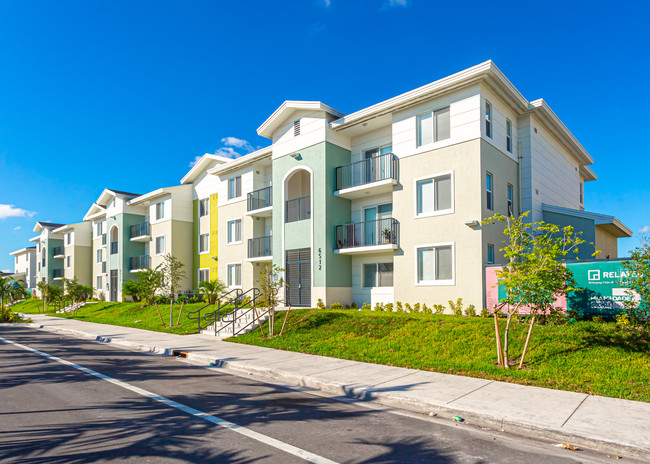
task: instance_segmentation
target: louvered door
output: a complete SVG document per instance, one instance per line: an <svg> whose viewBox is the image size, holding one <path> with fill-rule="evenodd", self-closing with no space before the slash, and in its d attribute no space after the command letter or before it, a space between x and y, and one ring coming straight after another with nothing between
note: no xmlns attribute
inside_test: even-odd
<svg viewBox="0 0 650 464"><path fill-rule="evenodd" d="M311 248L304 248L306 249L290 250L286 252L286 296L287 304L294 306L311 306Z"/></svg>

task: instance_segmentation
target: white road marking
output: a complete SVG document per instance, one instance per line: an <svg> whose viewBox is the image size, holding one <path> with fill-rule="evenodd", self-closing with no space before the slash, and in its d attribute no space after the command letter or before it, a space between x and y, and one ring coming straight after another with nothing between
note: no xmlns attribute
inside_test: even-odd
<svg viewBox="0 0 650 464"><path fill-rule="evenodd" d="M143 389L68 361L21 344L0 337L0 341L4 342L34 353L49 359L74 368L91 375L107 381L113 384L182 411L186 413L268 445L301 458L309 462L320 464L337 464L336 462L273 438L267 436L244 427L177 402Z"/></svg>

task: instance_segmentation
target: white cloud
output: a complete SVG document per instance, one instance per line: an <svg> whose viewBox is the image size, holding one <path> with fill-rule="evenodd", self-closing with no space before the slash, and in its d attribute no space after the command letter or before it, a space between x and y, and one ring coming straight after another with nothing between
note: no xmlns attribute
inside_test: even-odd
<svg viewBox="0 0 650 464"><path fill-rule="evenodd" d="M190 168L194 167L199 160L204 156L200 155L202 156L196 156L193 161L190 162L189 165Z"/></svg>
<svg viewBox="0 0 650 464"><path fill-rule="evenodd" d="M639 233L650 233L650 225L647 225L645 226L639 230Z"/></svg>
<svg viewBox="0 0 650 464"><path fill-rule="evenodd" d="M243 149L249 152L255 151L254 149L248 141L234 137L226 137L220 140L224 145Z"/></svg>
<svg viewBox="0 0 650 464"><path fill-rule="evenodd" d="M235 151L233 148L229 147L224 147L220 148L215 151L215 155L221 156L234 159L239 157L243 155L242 154Z"/></svg>
<svg viewBox="0 0 650 464"><path fill-rule="evenodd" d="M14 230L16 231L21 230L21 226L18 226L14 227Z"/></svg>
<svg viewBox="0 0 650 464"><path fill-rule="evenodd" d="M0 219L4 219L10 217L33 217L36 213L25 210L21 208L17 208L13 205L4 204L0 204Z"/></svg>

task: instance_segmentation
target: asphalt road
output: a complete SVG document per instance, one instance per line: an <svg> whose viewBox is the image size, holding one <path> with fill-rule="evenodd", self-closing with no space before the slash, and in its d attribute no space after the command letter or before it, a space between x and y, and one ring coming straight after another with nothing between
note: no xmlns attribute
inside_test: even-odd
<svg viewBox="0 0 650 464"><path fill-rule="evenodd" d="M590 451L567 451L544 442L513 437L443 420L393 412L323 397L195 365L173 358L149 355L32 329L0 326L0 337L41 352L37 353L0 340L0 461L9 463L142 462L290 463L306 461L352 463L381 462L462 463L515 463L614 462L613 457Z"/></svg>

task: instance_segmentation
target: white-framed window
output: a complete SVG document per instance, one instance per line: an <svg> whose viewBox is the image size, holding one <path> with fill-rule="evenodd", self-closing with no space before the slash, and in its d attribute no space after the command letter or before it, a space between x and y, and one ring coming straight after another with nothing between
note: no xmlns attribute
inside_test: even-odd
<svg viewBox="0 0 650 464"><path fill-rule="evenodd" d="M228 287L241 287L241 263L237 263L233 264L227 264L227 281Z"/></svg>
<svg viewBox="0 0 650 464"><path fill-rule="evenodd" d="M492 106L486 99L485 106L485 132L487 137L492 138Z"/></svg>
<svg viewBox="0 0 650 464"><path fill-rule="evenodd" d="M73 232L69 232L64 235L65 242L65 246L68 246L72 245L73 241Z"/></svg>
<svg viewBox="0 0 650 464"><path fill-rule="evenodd" d="M161 255L165 253L165 236L163 235L155 237L155 254L157 255Z"/></svg>
<svg viewBox="0 0 650 464"><path fill-rule="evenodd" d="M19 262L19 257L17 256L15 256L15 264L17 265Z"/></svg>
<svg viewBox="0 0 650 464"><path fill-rule="evenodd" d="M363 265L363 287L367 288L380 287L393 287L393 262L389 263L371 263Z"/></svg>
<svg viewBox="0 0 650 464"><path fill-rule="evenodd" d="M66 268L70 268L71 266L71 256L67 256L66 259Z"/></svg>
<svg viewBox="0 0 650 464"><path fill-rule="evenodd" d="M210 279L210 270L208 269L199 269L198 272L198 281L199 283L203 282L211 280Z"/></svg>
<svg viewBox="0 0 650 464"><path fill-rule="evenodd" d="M102 249L100 248L101 249L97 249L96 254L96 261L97 263L101 263L102 261Z"/></svg>
<svg viewBox="0 0 650 464"><path fill-rule="evenodd" d="M416 200L416 217L423 217L442 214L453 213L454 202L453 172L439 174L431 177L421 178L415 180Z"/></svg>
<svg viewBox="0 0 650 464"><path fill-rule="evenodd" d="M508 119L506 119L506 147L507 151L511 153L513 152L512 139L512 122Z"/></svg>
<svg viewBox="0 0 650 464"><path fill-rule="evenodd" d="M199 217L209 216L209 198L205 198L200 200L199 201Z"/></svg>
<svg viewBox="0 0 650 464"><path fill-rule="evenodd" d="M96 288L97 290L101 290L102 288L102 278L101 276L97 276L96 279Z"/></svg>
<svg viewBox="0 0 650 464"><path fill-rule="evenodd" d="M241 190L241 176L236 176L228 180L228 200L240 197L242 195Z"/></svg>
<svg viewBox="0 0 650 464"><path fill-rule="evenodd" d="M164 219L165 215L165 203L164 201L155 204L155 219L158 220Z"/></svg>
<svg viewBox="0 0 650 464"><path fill-rule="evenodd" d="M486 172L486 206L488 210L494 210L493 191L493 176L490 172Z"/></svg>
<svg viewBox="0 0 650 464"><path fill-rule="evenodd" d="M582 181L580 181L579 186L579 201L580 205L584 205L584 182Z"/></svg>
<svg viewBox="0 0 650 464"><path fill-rule="evenodd" d="M100 237L102 234L102 224L103 223L99 222L97 223L96 224L96 237Z"/></svg>
<svg viewBox="0 0 650 464"><path fill-rule="evenodd" d="M507 204L508 216L512 216L514 213L514 201L513 203L514 195L514 189L512 184L508 183L507 186Z"/></svg>
<svg viewBox="0 0 650 464"><path fill-rule="evenodd" d="M199 237L199 253L208 253L209 251L209 240L210 236L209 233L205 233L207 234L201 234Z"/></svg>
<svg viewBox="0 0 650 464"><path fill-rule="evenodd" d="M493 244L488 244L487 247L487 264L494 264L495 260L495 248Z"/></svg>
<svg viewBox="0 0 650 464"><path fill-rule="evenodd" d="M455 281L454 275L455 271L454 266L454 247L453 243L445 243L443 244L423 245L416 247L416 285L453 285Z"/></svg>
<svg viewBox="0 0 650 464"><path fill-rule="evenodd" d="M241 219L235 219L237 220L228 221L227 226L227 243L230 244L237 243L241 243L242 240L241 235Z"/></svg>
<svg viewBox="0 0 650 464"><path fill-rule="evenodd" d="M417 146L419 147L450 138L450 115L449 106L442 108L422 113L417 116Z"/></svg>

